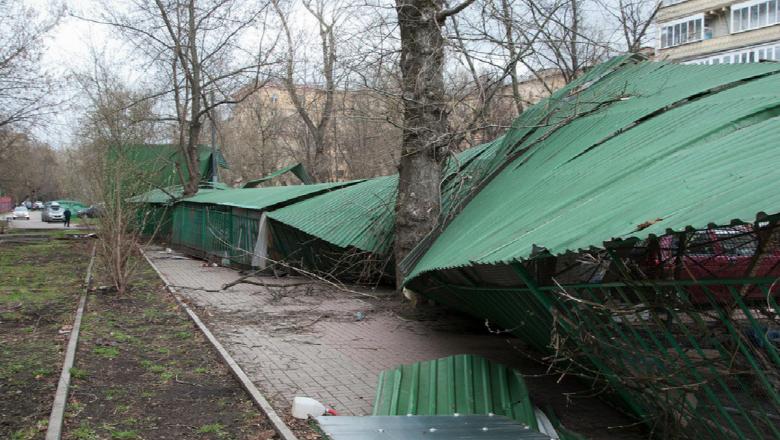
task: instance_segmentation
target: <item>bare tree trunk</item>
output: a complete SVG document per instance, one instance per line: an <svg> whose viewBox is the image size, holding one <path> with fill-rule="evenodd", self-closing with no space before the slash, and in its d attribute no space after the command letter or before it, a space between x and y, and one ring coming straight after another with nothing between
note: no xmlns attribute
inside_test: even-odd
<svg viewBox="0 0 780 440"><path fill-rule="evenodd" d="M191 117L189 123L189 130L187 148L185 153L189 175L184 188L184 196L189 196L197 193L200 179L200 171L199 157L197 149L197 144L200 136L201 126L201 103L202 95L201 70L200 59L198 55L196 26L195 19L195 0L190 0L188 6L188 34L190 61L191 88L192 98L190 107Z"/></svg>
<svg viewBox="0 0 780 440"><path fill-rule="evenodd" d="M519 89L519 83L517 75L517 50L514 39L512 16L512 10L508 0L501 0L501 16L505 31L505 37L510 63L508 67L511 80L512 94L518 116L523 112L524 108Z"/></svg>
<svg viewBox="0 0 780 440"><path fill-rule="evenodd" d="M443 77L443 67L444 59L441 26L445 19L461 10L473 1L466 1L454 8L443 11L441 0L395 0L401 37L401 66L404 112L402 151L399 168L399 185L396 206L396 230L394 248L396 265L436 226L440 212L440 185L443 160L446 156L449 143L447 109ZM399 287L404 275L397 266L396 280Z"/></svg>
<svg viewBox="0 0 780 440"><path fill-rule="evenodd" d="M319 182L328 180L330 169L326 152L328 140L326 136L329 125L333 115L335 86L336 40L334 28L338 19L335 14L329 21L326 16L325 6L326 2L322 0L314 1L304 1L303 6L317 19L319 26L320 44L323 60L321 72L325 80L324 101L319 117L315 122L315 113L307 108L305 98L300 95L295 83L294 66L294 42L288 24L288 18L279 6L278 0L274 0L273 5L281 22L282 28L287 41L287 54L285 74L283 80L291 100L297 112L303 121L314 144L314 165L313 169L314 179Z"/></svg>
<svg viewBox="0 0 780 440"><path fill-rule="evenodd" d="M570 70L570 78L566 79L568 83L578 76L580 68L579 61L579 46L578 48L579 40L579 4L577 3L581 0L571 0L572 15L570 32L571 34L571 38L569 42L570 46L570 59L571 63Z"/></svg>

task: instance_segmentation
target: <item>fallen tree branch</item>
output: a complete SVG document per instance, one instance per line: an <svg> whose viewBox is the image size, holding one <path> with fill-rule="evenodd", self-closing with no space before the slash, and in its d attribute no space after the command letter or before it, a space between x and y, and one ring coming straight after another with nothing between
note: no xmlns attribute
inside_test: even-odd
<svg viewBox="0 0 780 440"><path fill-rule="evenodd" d="M278 327L271 330L273 331L280 331L285 330L298 329L311 326L313 325L323 318L326 315L319 315L319 316L310 322L305 324L298 324L286 326Z"/></svg>
<svg viewBox="0 0 780 440"><path fill-rule="evenodd" d="M304 285L315 284L316 282L310 280L292 283L282 284L284 283L270 283L263 281L256 281L248 279L239 280L223 285L222 290L234 286L238 284L249 284L261 286L266 287L294 287Z"/></svg>

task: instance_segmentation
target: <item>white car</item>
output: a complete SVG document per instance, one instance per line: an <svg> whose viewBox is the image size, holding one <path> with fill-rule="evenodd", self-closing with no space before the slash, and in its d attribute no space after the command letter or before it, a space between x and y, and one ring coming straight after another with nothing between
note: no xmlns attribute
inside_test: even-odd
<svg viewBox="0 0 780 440"><path fill-rule="evenodd" d="M12 215L14 220L22 218L28 220L30 220L30 216L29 211L25 206L17 206L14 210Z"/></svg>

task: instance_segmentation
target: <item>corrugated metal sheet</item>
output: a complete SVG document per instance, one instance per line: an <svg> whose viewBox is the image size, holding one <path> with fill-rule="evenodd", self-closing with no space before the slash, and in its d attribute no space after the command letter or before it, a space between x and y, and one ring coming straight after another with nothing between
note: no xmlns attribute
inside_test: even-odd
<svg viewBox="0 0 780 440"><path fill-rule="evenodd" d="M342 248L352 247L371 252L383 254L388 252L392 241L392 231L395 217L394 210L398 179L395 175L368 180L336 191L324 194L269 213L268 218L286 224Z"/></svg>
<svg viewBox="0 0 780 440"><path fill-rule="evenodd" d="M417 263L407 280L431 270L477 264L505 263L530 256L534 244L556 253L598 246L611 239L660 234L668 230L730 223L732 219L754 220L757 211L780 212L780 194L773 188L780 177L780 143L780 89L777 85L779 64L695 66L643 62L627 64L590 84L575 95L557 95L555 106L548 100L542 107L559 109L543 117L545 124L539 124L539 108L518 119L508 134L494 165L487 166L486 176L499 170L494 178L465 206ZM650 221L655 223L639 232L638 225ZM522 152L516 159L507 161L515 152Z"/></svg>
<svg viewBox="0 0 780 440"><path fill-rule="evenodd" d="M468 355L456 355L435 360L420 362L384 371L380 374L373 411L373 415L449 415L457 414L466 415L480 415L495 414L509 417L529 426L534 430L538 428L536 419L527 388L520 373L501 364L492 362L480 356Z"/></svg>
<svg viewBox="0 0 780 440"><path fill-rule="evenodd" d="M296 163L296 164L277 170L263 177L251 180L247 182L243 185L243 188L254 188L267 181L271 180L288 172L292 173L304 184L314 184L313 180L301 163Z"/></svg>
<svg viewBox="0 0 780 440"><path fill-rule="evenodd" d="M151 190L143 194L130 198L129 201L135 203L163 204L167 204L181 199L183 195L183 186L179 185L175 185L163 189L157 188ZM231 189L228 185L220 183L210 184L211 187L203 187L199 188L198 194L203 195L218 190Z"/></svg>
<svg viewBox="0 0 780 440"><path fill-rule="evenodd" d="M109 156L112 160L120 156L120 155L137 167L140 173L145 174L147 179L151 179L158 186L166 186L180 184L189 177L185 159L178 145L168 144L135 144L113 147L109 152ZM207 181L211 179L212 172L211 167L211 159L212 151L211 147L204 145L198 145L199 171L202 180ZM217 165L223 168L229 168L221 152L217 150ZM180 169L182 176L178 176Z"/></svg>
<svg viewBox="0 0 780 440"><path fill-rule="evenodd" d="M310 195L353 184L360 181L327 183L312 185L297 185L257 188L238 188L219 191L200 192L194 196L182 200L189 203L208 204L227 206L256 210L261 210L308 195Z"/></svg>
<svg viewBox="0 0 780 440"><path fill-rule="evenodd" d="M341 248L351 247L383 256L389 255L393 241L398 175L393 175L369 180L351 187L321 195L269 213L269 218ZM442 218L447 219L455 208L472 193L475 187L490 170L494 169L507 141L502 137L466 150L456 155L456 160L447 161L443 172L444 180L442 194ZM591 75L597 75L627 61L630 57L618 57L591 70ZM534 118L527 118L526 122L538 127L548 110L540 109L527 111L524 115L534 114ZM574 87L579 83L575 82L567 87Z"/></svg>
<svg viewBox="0 0 780 440"><path fill-rule="evenodd" d="M380 255L389 254L393 239L395 216L395 202L397 194L398 175L393 175L368 180L350 187L327 193L270 213L269 218L292 227L337 246L344 248L352 247ZM474 147L458 154L456 160L448 161L444 172L445 180L443 195L443 210L449 209L451 196L468 190L476 180L471 174L469 166L474 163L488 151L500 145L503 141L500 139Z"/></svg>

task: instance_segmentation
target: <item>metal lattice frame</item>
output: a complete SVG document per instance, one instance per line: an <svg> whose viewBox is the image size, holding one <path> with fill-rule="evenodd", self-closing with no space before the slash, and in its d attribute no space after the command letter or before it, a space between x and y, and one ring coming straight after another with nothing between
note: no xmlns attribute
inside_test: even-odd
<svg viewBox="0 0 780 440"><path fill-rule="evenodd" d="M538 349L556 370L595 379L609 394L616 395L630 412L647 423L654 432L665 438L714 438L767 439L780 438L780 318L778 312L780 249L774 223L762 222L757 224L684 232L634 243L622 243L567 260L586 264L588 270L545 259L500 266L454 269L434 274L415 286L428 296L489 320L491 324L516 334ZM574 271L581 277L580 282L559 282Z"/></svg>

